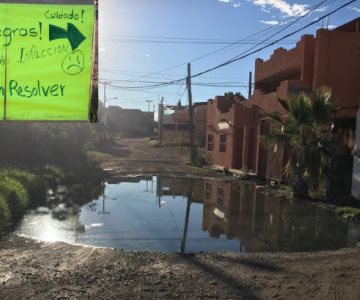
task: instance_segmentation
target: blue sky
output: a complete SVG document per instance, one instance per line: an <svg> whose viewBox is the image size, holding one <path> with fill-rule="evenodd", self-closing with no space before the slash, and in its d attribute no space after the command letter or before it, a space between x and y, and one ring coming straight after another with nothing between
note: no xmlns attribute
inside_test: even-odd
<svg viewBox="0 0 360 300"><path fill-rule="evenodd" d="M156 105L162 96L167 104L175 104L181 99L182 104L187 104L187 92L181 98L185 88L184 83L153 89L139 88L156 82L166 82L186 77L186 63L217 50L217 52L192 62L192 74L197 73L219 64L245 51L306 13L310 8L323 1L256 0L101 0L99 14L99 60L99 81L107 80L112 85L122 88L107 87L107 104L128 108L149 109L145 100L153 100ZM315 34L316 30L324 25L322 20L288 39L284 43L266 49L237 62L216 70L193 80L196 84L209 84L215 83L222 87L193 86L193 102L202 102L228 91L240 92L247 96L248 72L254 70L254 62L256 58L268 59L276 47L292 48L301 35L306 33ZM306 16L272 39L279 38L301 27L348 2L350 0L328 0L315 11ZM328 23L330 28L340 25L360 16L360 1L357 1L329 17ZM266 31L254 36L251 41L247 40L237 44L233 43L265 29ZM100 85L100 100L103 101L103 85ZM125 87L139 87L133 90Z"/></svg>

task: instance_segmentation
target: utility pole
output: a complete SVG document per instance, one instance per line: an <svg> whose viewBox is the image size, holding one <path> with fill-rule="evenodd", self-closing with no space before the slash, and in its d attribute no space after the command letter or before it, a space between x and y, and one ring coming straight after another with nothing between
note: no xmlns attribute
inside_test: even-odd
<svg viewBox="0 0 360 300"><path fill-rule="evenodd" d="M162 125L163 119L163 102L164 98L162 96L161 101L159 107L159 122L158 120L159 124L159 142L161 146L162 143L162 129L163 123Z"/></svg>
<svg viewBox="0 0 360 300"><path fill-rule="evenodd" d="M191 164L194 165L195 161L195 154L194 135L193 108L192 104L192 100L191 81L191 65L189 62L187 67L188 71L188 74L186 83L187 83L188 96L189 100L189 117L190 137L190 152Z"/></svg>
<svg viewBox="0 0 360 300"><path fill-rule="evenodd" d="M187 194L187 203L185 219L184 230L183 235L181 240L181 244L180 251L181 249L181 254L184 254L186 249L186 245L188 229L189 220L190 210L191 204L193 200L192 196L193 190L193 185L191 181L189 185L189 190Z"/></svg>
<svg viewBox="0 0 360 300"><path fill-rule="evenodd" d="M249 83L248 96L248 100L249 100L252 94L252 73L250 70L249 75Z"/></svg>
<svg viewBox="0 0 360 300"><path fill-rule="evenodd" d="M105 192L104 190L103 199L103 207L102 211L100 211L99 210L98 215L102 214L103 215L110 215L110 212L105 210L105 201L106 199Z"/></svg>
<svg viewBox="0 0 360 300"><path fill-rule="evenodd" d="M104 93L103 97L104 107L104 140L107 140L107 116L106 99L106 87L108 83L107 81L104 81Z"/></svg>
<svg viewBox="0 0 360 300"><path fill-rule="evenodd" d="M154 102L152 101L154 100L146 100L146 101L148 104L148 112L150 112L150 103Z"/></svg>

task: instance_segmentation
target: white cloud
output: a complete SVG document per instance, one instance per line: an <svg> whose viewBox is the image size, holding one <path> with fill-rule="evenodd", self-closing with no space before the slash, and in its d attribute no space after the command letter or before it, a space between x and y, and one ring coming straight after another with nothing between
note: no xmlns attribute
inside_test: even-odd
<svg viewBox="0 0 360 300"><path fill-rule="evenodd" d="M327 8L327 6L323 6L325 7L321 7L314 10L313 12L324 12Z"/></svg>
<svg viewBox="0 0 360 300"><path fill-rule="evenodd" d="M350 9L355 11L356 12L360 13L360 8L354 7L347 7Z"/></svg>
<svg viewBox="0 0 360 300"><path fill-rule="evenodd" d="M336 28L338 26L332 25L328 25L328 29L331 29L329 30Z"/></svg>
<svg viewBox="0 0 360 300"><path fill-rule="evenodd" d="M149 57L152 56L148 53L138 53L137 56L142 57Z"/></svg>
<svg viewBox="0 0 360 300"><path fill-rule="evenodd" d="M255 5L259 6L263 9L276 9L280 11L282 13L287 16L299 16L303 15L307 13L307 8L306 10L307 5L303 4L295 4L297 3L291 4L288 3L284 0L252 0L252 1Z"/></svg>
<svg viewBox="0 0 360 300"><path fill-rule="evenodd" d="M233 4L231 5L235 8L239 8L241 5L241 3L239 2L234 2L234 0L217 0L222 3Z"/></svg>
<svg viewBox="0 0 360 300"><path fill-rule="evenodd" d="M258 22L268 25L276 25L280 24L280 22L276 20L272 20L264 21L266 20L262 20Z"/></svg>

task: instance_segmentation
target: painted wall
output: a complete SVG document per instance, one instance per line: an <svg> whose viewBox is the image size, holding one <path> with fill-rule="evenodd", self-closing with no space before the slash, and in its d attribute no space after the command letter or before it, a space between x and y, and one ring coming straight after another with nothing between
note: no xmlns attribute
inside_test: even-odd
<svg viewBox="0 0 360 300"><path fill-rule="evenodd" d="M346 32L342 31L321 29L317 31L315 51L315 62L314 69L313 90L323 86L330 86L334 97L336 108L346 107L350 109L341 110L336 113L336 117L355 117L360 97L360 32Z"/></svg>

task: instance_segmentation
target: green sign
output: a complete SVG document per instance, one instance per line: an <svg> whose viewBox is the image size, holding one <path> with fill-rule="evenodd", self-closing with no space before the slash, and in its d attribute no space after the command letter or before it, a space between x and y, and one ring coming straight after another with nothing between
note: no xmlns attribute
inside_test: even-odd
<svg viewBox="0 0 360 300"><path fill-rule="evenodd" d="M27 4L18 4L0 3L0 120L53 121L84 121L89 119L93 46L94 20L94 5Z"/></svg>

